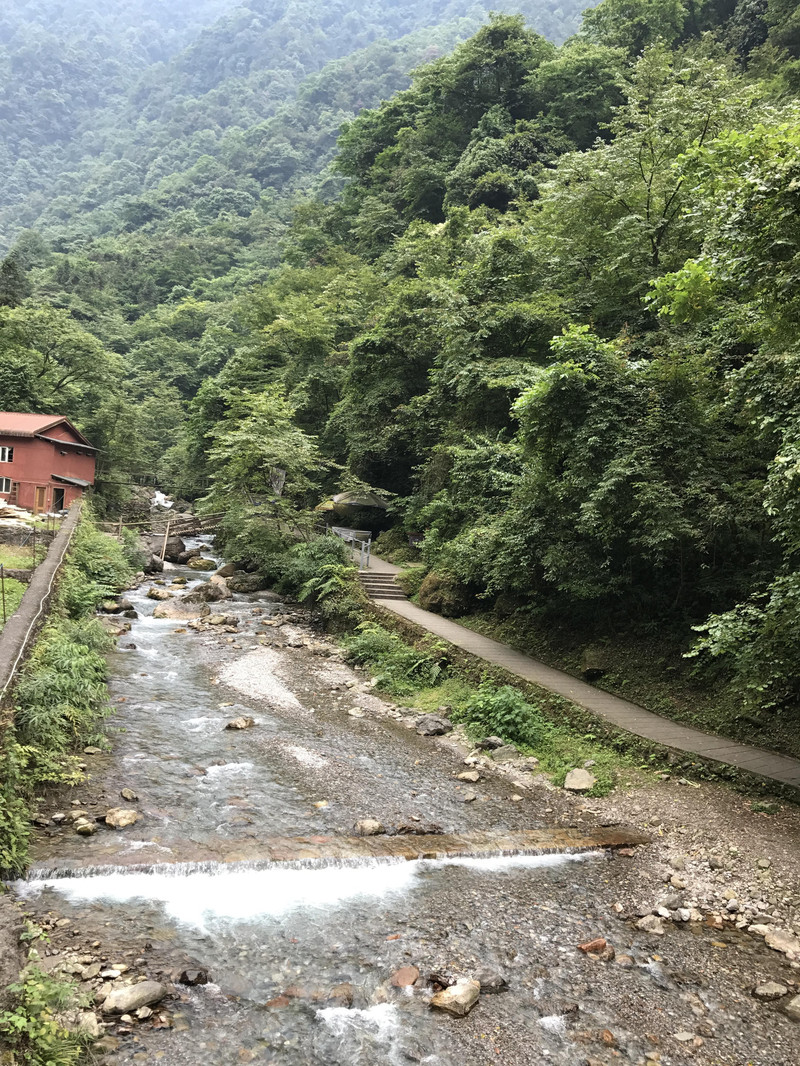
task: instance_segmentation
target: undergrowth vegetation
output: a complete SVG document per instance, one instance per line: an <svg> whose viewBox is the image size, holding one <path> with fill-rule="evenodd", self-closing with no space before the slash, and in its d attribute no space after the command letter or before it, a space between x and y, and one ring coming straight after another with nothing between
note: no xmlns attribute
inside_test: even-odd
<svg viewBox="0 0 800 1066"><path fill-rule="evenodd" d="M29 954L29 960L18 981L7 988L12 997L12 1007L0 1013L0 1036L11 1057L2 1056L3 1063L31 1066L75 1066L82 1059L87 1039L79 1033L68 1030L61 1019L65 1012L85 1005L85 999L73 981L47 973L39 965L39 954L33 947ZM38 935L38 931L31 926L22 938L31 939Z"/></svg>
<svg viewBox="0 0 800 1066"><path fill-rule="evenodd" d="M512 685L500 685L487 678L478 684L465 677L451 657L446 644L431 637L424 637L412 646L399 635L369 620L361 624L355 633L345 638L343 644L350 661L368 668L377 682L378 689L423 711L431 711L445 705L452 721L463 724L470 739L476 742L488 736L497 736L518 747L522 754L536 757L543 772L549 774L557 785L562 785L569 770L588 762L597 780L590 794L603 796L615 786L619 768L628 761L625 756L600 743L594 734L583 733L553 718L554 709L565 701L549 696L546 703L530 699Z"/></svg>
<svg viewBox="0 0 800 1066"><path fill-rule="evenodd" d="M14 693L13 721L7 725L0 746L0 871L19 873L24 867L29 836L30 807L43 787L81 780L77 754L87 743L102 743L101 723L108 712L105 653L114 643L100 623L91 617L98 604L127 585L133 572L125 546L99 531L87 516L76 531L48 621L20 675Z"/></svg>
<svg viewBox="0 0 800 1066"><path fill-rule="evenodd" d="M20 603L24 594L26 588L25 584L15 579L5 577L2 583L2 603L0 606L0 630L2 630L6 622L16 610Z"/></svg>

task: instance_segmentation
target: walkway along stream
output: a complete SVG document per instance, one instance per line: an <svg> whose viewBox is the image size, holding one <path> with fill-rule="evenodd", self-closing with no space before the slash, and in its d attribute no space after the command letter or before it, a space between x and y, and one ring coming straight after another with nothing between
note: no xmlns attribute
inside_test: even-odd
<svg viewBox="0 0 800 1066"><path fill-rule="evenodd" d="M377 604L472 654L566 698L626 731L676 750L697 755L704 759L734 766L753 774L800 789L800 760L703 732L655 714L639 706L546 665L502 643L476 633L456 623L418 607L401 596L384 594L379 590L371 595ZM394 576L402 569L372 556L369 573Z"/></svg>
<svg viewBox="0 0 800 1066"><path fill-rule="evenodd" d="M639 912L649 914L663 894L664 876L656 846L617 852L584 849L595 843L637 843L643 832L594 815L584 802L545 785L530 787L485 766L477 783L460 781L466 753L452 737L419 737L408 714L375 697L368 680L345 665L336 649L308 629L305 616L267 592L242 595L215 606L230 622L214 626L152 618L151 582L128 595L140 614L111 657L111 693L118 713L110 722L111 754L88 754L91 779L63 801L58 822L39 832L28 877L12 887L51 934L45 965L66 964L98 1003L134 976L161 983L155 1002L120 1018L107 1012L100 1061L176 1064L279 1063L283 1066L390 1066L418 1063L452 1066L639 1063L792 1066L799 1029L784 1013L748 994L753 979L794 980L788 960L745 934L710 929L697 920L668 925L665 936L635 928ZM481 1001L465 1019L430 1009L433 989L461 977L481 980ZM391 835L348 844L355 822L378 819ZM135 808L137 821L117 831L102 823L108 808ZM98 832L84 838L69 826L78 810L101 822ZM617 949L588 955L577 947L599 936ZM163 579L207 580L188 568L172 568ZM252 729L225 729L240 715L256 719ZM535 854L555 845L573 850Z"/></svg>

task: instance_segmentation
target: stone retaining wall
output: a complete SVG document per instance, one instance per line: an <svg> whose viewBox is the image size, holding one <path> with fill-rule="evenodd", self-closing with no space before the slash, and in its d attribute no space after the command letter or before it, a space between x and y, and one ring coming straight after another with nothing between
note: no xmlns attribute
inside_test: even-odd
<svg viewBox="0 0 800 1066"><path fill-rule="evenodd" d="M0 707L4 703L11 688L12 682L46 617L48 604L55 588L57 576L63 564L67 551L80 516L81 502L76 500L51 544L46 557L33 574L18 609L10 618L0 633Z"/></svg>

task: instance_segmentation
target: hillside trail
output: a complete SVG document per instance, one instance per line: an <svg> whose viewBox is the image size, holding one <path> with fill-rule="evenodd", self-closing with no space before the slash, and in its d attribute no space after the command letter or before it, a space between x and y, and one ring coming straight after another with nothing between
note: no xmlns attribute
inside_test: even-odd
<svg viewBox="0 0 800 1066"><path fill-rule="evenodd" d="M372 598L377 604L456 646L521 678L562 696L623 730L682 752L735 767L782 784L800 788L800 760L761 748L736 742L718 735L709 734L660 716L642 707L555 669L500 642L476 633L457 623L425 610L404 599L383 598L378 591ZM368 572L395 576L403 569L372 555Z"/></svg>

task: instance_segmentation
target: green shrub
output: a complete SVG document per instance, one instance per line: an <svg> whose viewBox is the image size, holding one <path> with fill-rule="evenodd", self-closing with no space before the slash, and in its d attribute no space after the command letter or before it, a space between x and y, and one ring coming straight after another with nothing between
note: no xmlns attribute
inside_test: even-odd
<svg viewBox="0 0 800 1066"><path fill-rule="evenodd" d="M419 604L425 609L442 615L446 617L459 617L465 614L473 604L474 600L466 586L450 575L432 571L426 575L419 588Z"/></svg>
<svg viewBox="0 0 800 1066"><path fill-rule="evenodd" d="M396 582L405 594L410 598L415 596L419 593L421 586L425 579L426 573L424 566L413 566L403 570L396 576Z"/></svg>
<svg viewBox="0 0 800 1066"><path fill-rule="evenodd" d="M58 1022L58 1013L83 1003L74 983L61 978L56 978L45 972L34 961L29 963L21 975L21 980L8 988L14 999L12 1009L0 1013L0 1033L11 1050L10 1062L38 1066L74 1066L81 1061L87 1040L82 1036L67 1030ZM36 952L31 952L33 959L37 958Z"/></svg>
<svg viewBox="0 0 800 1066"><path fill-rule="evenodd" d="M91 626L86 622L80 625L59 619L47 626L24 669L16 688L16 708L15 721L21 743L50 752L67 752L92 739L107 712L106 661L97 649L108 645L108 639L98 622ZM83 643L87 638L92 644Z"/></svg>
<svg viewBox="0 0 800 1066"><path fill-rule="evenodd" d="M365 622L359 626L356 634L343 641L348 658L353 662L370 666L381 689L395 696L401 697L411 694L421 687L435 686L443 680L448 667L446 647L431 641L424 650L409 646L399 637L373 622Z"/></svg>
<svg viewBox="0 0 800 1066"><path fill-rule="evenodd" d="M496 735L509 742L533 748L540 744L550 724L542 715L538 707L526 701L519 691L508 685L499 688L491 683L483 683L463 709L453 713L454 720L465 722L479 729L483 736Z"/></svg>
<svg viewBox="0 0 800 1066"><path fill-rule="evenodd" d="M391 529L381 532L375 540L373 546L373 551L378 557L398 565L415 562L420 559L420 550L410 544L407 535L399 528L395 527Z"/></svg>

